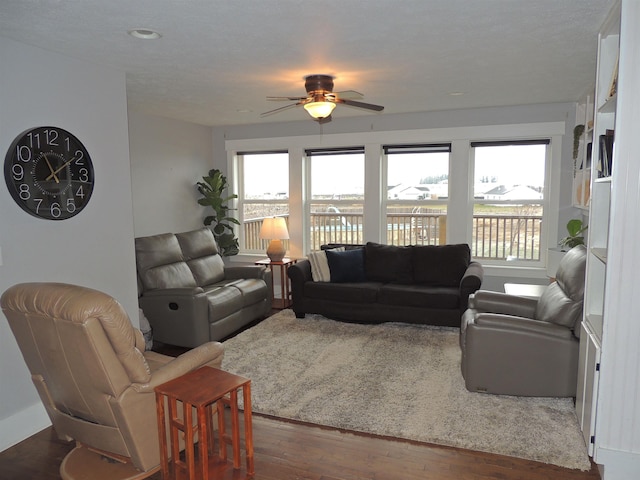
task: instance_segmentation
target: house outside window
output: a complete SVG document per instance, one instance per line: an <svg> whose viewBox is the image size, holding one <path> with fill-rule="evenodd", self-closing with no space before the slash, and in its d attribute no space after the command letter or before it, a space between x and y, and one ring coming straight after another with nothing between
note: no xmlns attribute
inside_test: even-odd
<svg viewBox="0 0 640 480"><path fill-rule="evenodd" d="M386 163L386 218L383 224L386 225L386 243L396 245L437 245L446 243L446 228L449 193L449 159L452 145L446 144L387 145L383 147Z"/></svg>
<svg viewBox="0 0 640 480"><path fill-rule="evenodd" d="M546 175L549 140L535 140L531 141L501 142L471 142L474 176L473 193L472 256L480 261L537 262L541 259L542 232L545 227L543 222L547 191L545 179Z"/></svg>
<svg viewBox="0 0 640 480"><path fill-rule="evenodd" d="M331 243L363 244L363 214L365 198L365 156L363 147L350 147L348 148L322 149L308 149L304 152L309 161L310 184L308 201L309 207L309 242L311 250L319 250L321 245Z"/></svg>
<svg viewBox="0 0 640 480"><path fill-rule="evenodd" d="M239 175L238 190L238 211L242 227L239 233L241 250L248 252L263 252L267 249L268 240L259 239L259 233L264 217L281 216L288 220L289 210L289 156L287 151L274 151L272 152L238 152L238 166ZM289 248L286 240L284 240L285 248Z"/></svg>

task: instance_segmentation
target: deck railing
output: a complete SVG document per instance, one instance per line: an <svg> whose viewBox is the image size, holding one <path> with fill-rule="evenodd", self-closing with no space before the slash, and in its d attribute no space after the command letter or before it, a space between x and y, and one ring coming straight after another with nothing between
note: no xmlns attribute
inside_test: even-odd
<svg viewBox="0 0 640 480"><path fill-rule="evenodd" d="M489 214L473 216L473 236L471 246L471 255L476 259L529 260L534 261L540 260L540 238L542 217L537 215L509 215ZM387 244L400 245L437 245L446 243L446 214L428 213L415 213L399 214L395 213L387 215ZM359 213L312 213L310 219L310 250L319 250L321 245L329 243L363 244L363 215ZM264 251L267 247L268 241L259 239L259 232L263 218L257 218L243 222L245 251Z"/></svg>

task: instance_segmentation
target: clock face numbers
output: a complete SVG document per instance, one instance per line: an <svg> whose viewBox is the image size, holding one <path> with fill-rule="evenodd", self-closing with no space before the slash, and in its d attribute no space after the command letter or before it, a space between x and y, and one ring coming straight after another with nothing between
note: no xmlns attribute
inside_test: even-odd
<svg viewBox="0 0 640 480"><path fill-rule="evenodd" d="M22 209L39 218L62 220L75 216L86 206L92 194L94 182L94 170L89 154L83 145L75 136L63 129L54 127L38 127L22 133L14 141L7 152L4 171L7 186L14 200Z"/></svg>

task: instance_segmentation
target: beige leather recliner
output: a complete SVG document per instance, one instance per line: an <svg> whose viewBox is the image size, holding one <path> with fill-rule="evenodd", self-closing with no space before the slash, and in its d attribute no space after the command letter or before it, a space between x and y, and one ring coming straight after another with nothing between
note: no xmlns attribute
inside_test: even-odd
<svg viewBox="0 0 640 480"><path fill-rule="evenodd" d="M478 392L524 396L575 397L577 385L580 325L582 317L585 278L586 248L579 245L566 253L559 266L556 276L556 282L550 284L538 300L488 291L479 291L469 297L469 309L463 314L460 335L462 354L461 368L467 390Z"/></svg>
<svg viewBox="0 0 640 480"><path fill-rule="evenodd" d="M63 439L76 441L79 445L63 461L60 471L63 479L86 478L97 479L144 478L158 470L160 461L154 387L204 365L220 368L224 350L220 343L210 341L175 358L144 350L144 339L140 331L134 328L122 306L108 294L79 286L57 283L23 283L9 288L1 297L0 304L18 344L38 392L58 436ZM105 462L101 455L126 463Z"/></svg>
<svg viewBox="0 0 640 480"><path fill-rule="evenodd" d="M168 344L192 348L208 341L221 340L254 321L268 316L271 310L273 291L270 273L265 267L256 265L236 266L225 265L219 253L215 239L210 229L201 228L197 230L175 234L168 233L136 238L135 243L137 270L141 289L139 303L153 329L154 340Z"/></svg>

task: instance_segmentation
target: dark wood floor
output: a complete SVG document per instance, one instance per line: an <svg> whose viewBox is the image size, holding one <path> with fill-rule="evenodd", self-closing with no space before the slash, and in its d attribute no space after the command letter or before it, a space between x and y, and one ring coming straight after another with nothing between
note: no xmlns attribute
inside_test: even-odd
<svg viewBox="0 0 640 480"><path fill-rule="evenodd" d="M600 480L595 466L588 472L564 469L540 463L502 456L438 446L386 439L281 421L256 415L254 419L254 432L256 480L426 480L480 480L484 479L521 480ZM42 480L59 479L58 468L63 458L74 445L59 440L51 428L48 428L0 454L0 480ZM228 469L222 480L237 480L242 477L234 474L233 469ZM150 478L154 480L162 480L159 472Z"/></svg>

